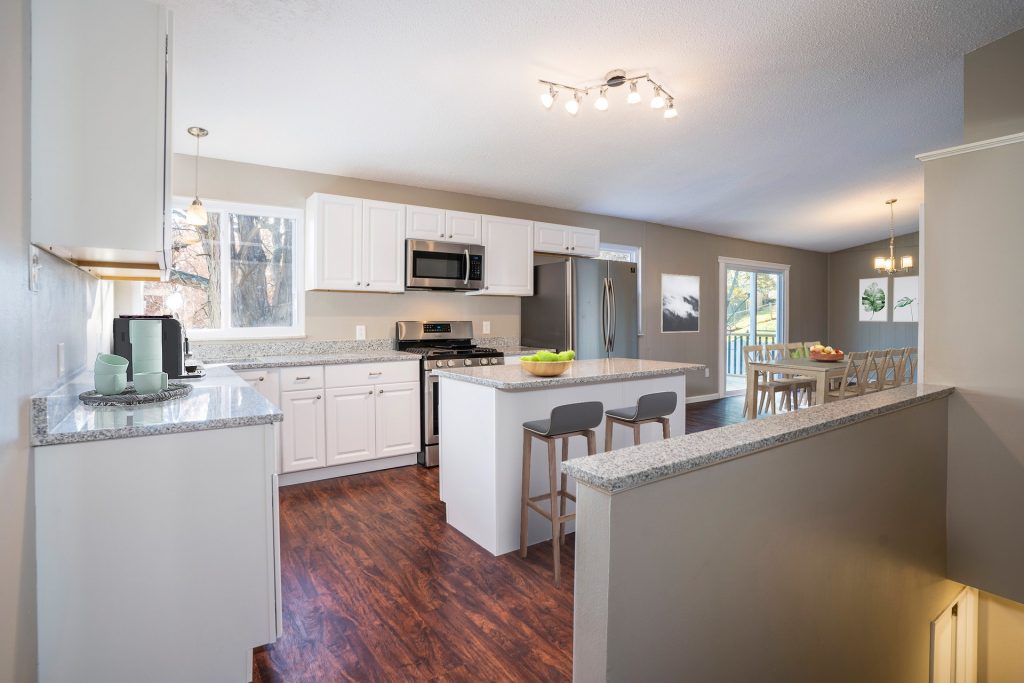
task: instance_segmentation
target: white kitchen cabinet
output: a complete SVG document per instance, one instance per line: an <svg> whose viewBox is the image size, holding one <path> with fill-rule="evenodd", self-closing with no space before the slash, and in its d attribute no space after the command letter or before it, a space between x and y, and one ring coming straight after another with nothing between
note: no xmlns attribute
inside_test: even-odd
<svg viewBox="0 0 1024 683"><path fill-rule="evenodd" d="M555 253L575 256L596 257L600 254L600 231L591 229L537 222L534 226L534 250L540 252Z"/></svg>
<svg viewBox="0 0 1024 683"><path fill-rule="evenodd" d="M404 292L404 246L406 230L405 205L316 193L306 200L306 289L381 292Z"/></svg>
<svg viewBox="0 0 1024 683"><path fill-rule="evenodd" d="M305 267L306 289L333 290L354 290L359 288L363 258L362 199L315 193L307 199L305 217L306 224Z"/></svg>
<svg viewBox="0 0 1024 683"><path fill-rule="evenodd" d="M323 399L323 389L302 389L296 390L282 391L280 406L284 416L281 428L282 446L282 462L281 471L285 473L325 466L326 461L325 440L325 411Z"/></svg>
<svg viewBox="0 0 1024 683"><path fill-rule="evenodd" d="M444 209L414 206L406 206L406 238L422 240L442 240L446 237L445 213Z"/></svg>
<svg viewBox="0 0 1024 683"><path fill-rule="evenodd" d="M420 447L420 382L406 382L376 386L376 457L385 457L404 454L418 451Z"/></svg>
<svg viewBox="0 0 1024 683"><path fill-rule="evenodd" d="M374 386L359 386L327 389L325 393L326 441L326 466L366 460L376 456L376 399Z"/></svg>
<svg viewBox="0 0 1024 683"><path fill-rule="evenodd" d="M484 275L484 289L470 295L498 295L529 296L533 295L533 275L534 227L532 222L519 219L490 216L482 216L482 233L485 250Z"/></svg>
<svg viewBox="0 0 1024 683"><path fill-rule="evenodd" d="M100 275L151 278L168 267L170 230L166 223L171 196L171 73L173 41L171 12L161 5L133 0L31 0L31 241Z"/></svg>
<svg viewBox="0 0 1024 683"><path fill-rule="evenodd" d="M459 243L477 245L483 245L482 228L482 216L478 214L455 211L445 211L446 240Z"/></svg>
<svg viewBox="0 0 1024 683"><path fill-rule="evenodd" d="M280 404L279 386L279 382L277 370L272 368L262 369L238 371L237 374L269 401L276 406Z"/></svg>

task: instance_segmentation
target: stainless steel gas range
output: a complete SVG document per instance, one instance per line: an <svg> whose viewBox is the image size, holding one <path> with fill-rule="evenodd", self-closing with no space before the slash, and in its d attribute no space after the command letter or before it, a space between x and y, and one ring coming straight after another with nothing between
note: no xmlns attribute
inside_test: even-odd
<svg viewBox="0 0 1024 683"><path fill-rule="evenodd" d="M397 350L418 354L421 358L421 407L422 445L419 460L420 464L429 467L437 466L439 459L439 385L437 377L431 374L434 369L445 367L468 367L505 364L503 354L495 349L477 346L472 343L473 332L472 321L398 321L396 325Z"/></svg>

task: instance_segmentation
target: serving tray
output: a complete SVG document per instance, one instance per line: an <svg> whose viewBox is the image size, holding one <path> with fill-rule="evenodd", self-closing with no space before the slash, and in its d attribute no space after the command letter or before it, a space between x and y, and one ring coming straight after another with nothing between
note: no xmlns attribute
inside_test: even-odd
<svg viewBox="0 0 1024 683"><path fill-rule="evenodd" d="M191 393L193 386L189 384L170 382L167 389L159 392L147 394L139 394L135 392L134 386L129 385L127 389L119 394L109 395L102 395L93 389L79 394L79 400L88 405L109 407L114 406L127 407L164 401L183 397Z"/></svg>

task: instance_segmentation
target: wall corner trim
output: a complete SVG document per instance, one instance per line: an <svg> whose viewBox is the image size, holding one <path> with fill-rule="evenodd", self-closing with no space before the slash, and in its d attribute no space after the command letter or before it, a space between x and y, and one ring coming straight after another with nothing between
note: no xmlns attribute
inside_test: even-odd
<svg viewBox="0 0 1024 683"><path fill-rule="evenodd" d="M1024 142L1024 132L1004 136L975 142L916 155L916 159L923 162L937 159L1017 143Z"/></svg>

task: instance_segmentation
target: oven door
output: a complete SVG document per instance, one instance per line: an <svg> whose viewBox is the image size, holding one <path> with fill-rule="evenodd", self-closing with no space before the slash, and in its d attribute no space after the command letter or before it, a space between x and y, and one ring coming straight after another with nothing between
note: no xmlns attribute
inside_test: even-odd
<svg viewBox="0 0 1024 683"><path fill-rule="evenodd" d="M406 269L406 289L480 290L483 286L484 246L438 241L416 240L407 240Z"/></svg>
<svg viewBox="0 0 1024 683"><path fill-rule="evenodd" d="M439 457L439 377L433 376L428 368L423 375L423 402L423 437L424 449L420 463L428 467L438 466Z"/></svg>

